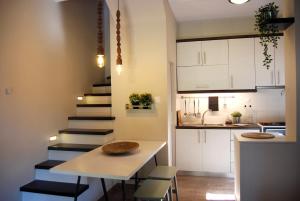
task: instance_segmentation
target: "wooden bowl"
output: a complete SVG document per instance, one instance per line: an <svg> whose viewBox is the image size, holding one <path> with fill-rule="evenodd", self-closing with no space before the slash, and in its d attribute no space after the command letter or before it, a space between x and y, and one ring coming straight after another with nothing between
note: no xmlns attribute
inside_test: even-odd
<svg viewBox="0 0 300 201"><path fill-rule="evenodd" d="M134 153L138 150L139 146L139 144L135 142L123 141L119 142L116 142L104 145L102 148L103 152L110 155L118 155L125 154Z"/></svg>
<svg viewBox="0 0 300 201"><path fill-rule="evenodd" d="M243 133L242 136L247 138L260 139L270 139L276 137L272 134L268 133L262 133L264 132L260 133L258 132L254 132L252 133Z"/></svg>

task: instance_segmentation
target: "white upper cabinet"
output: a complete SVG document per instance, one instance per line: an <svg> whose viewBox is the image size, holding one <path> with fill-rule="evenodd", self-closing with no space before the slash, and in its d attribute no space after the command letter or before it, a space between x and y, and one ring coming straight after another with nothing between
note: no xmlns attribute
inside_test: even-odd
<svg viewBox="0 0 300 201"><path fill-rule="evenodd" d="M268 53L271 55L272 61L270 64L270 68L268 70L263 64L264 57L263 52L263 48L260 43L260 39L259 38L255 38L255 54L256 76L256 86L284 86L285 84L285 77L284 44L284 38L280 36L280 40L278 42L278 47L274 48L271 43L268 47Z"/></svg>
<svg viewBox="0 0 300 201"><path fill-rule="evenodd" d="M177 44L177 71L178 91L188 91L211 90L223 90L228 88L228 40L218 40L214 41L182 42Z"/></svg>
<svg viewBox="0 0 300 201"><path fill-rule="evenodd" d="M284 49L285 51L284 42L284 37L280 37L280 39L278 42L278 46L279 47L275 48L275 59L274 57L275 63L275 78L276 82L275 85L280 86L284 86L285 84L285 64Z"/></svg>
<svg viewBox="0 0 300 201"><path fill-rule="evenodd" d="M228 63L228 40L213 40L211 41L203 41L202 44L202 65L227 65Z"/></svg>
<svg viewBox="0 0 300 201"><path fill-rule="evenodd" d="M177 69L178 91L189 91L210 90L227 89L228 87L228 66L226 65L217 65L213 66L204 66L182 67L178 67Z"/></svg>
<svg viewBox="0 0 300 201"><path fill-rule="evenodd" d="M180 43L177 43L177 66L193 66L200 65L202 64L201 49L201 42L184 42Z"/></svg>
<svg viewBox="0 0 300 201"><path fill-rule="evenodd" d="M230 39L229 42L229 88L232 89L255 89L255 68L254 43L254 39L252 38L245 38L241 39Z"/></svg>
<svg viewBox="0 0 300 201"><path fill-rule="evenodd" d="M255 38L255 56L256 76L256 86L273 86L275 83L274 75L275 75L274 69L275 71L274 59L271 61L269 69L268 70L266 66L263 66L263 62L264 58L263 52L264 48L263 47L260 43L260 38ZM271 45L269 45L268 48L268 52L271 56L271 58L274 58L274 47Z"/></svg>

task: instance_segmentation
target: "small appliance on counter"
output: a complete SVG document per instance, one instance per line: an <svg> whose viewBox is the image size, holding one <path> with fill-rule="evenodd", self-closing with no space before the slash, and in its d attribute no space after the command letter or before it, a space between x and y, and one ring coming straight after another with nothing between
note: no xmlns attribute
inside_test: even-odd
<svg viewBox="0 0 300 201"><path fill-rule="evenodd" d="M284 135L287 133L285 133L286 129L285 122L259 122L258 124L261 128L261 132L270 133L272 133Z"/></svg>

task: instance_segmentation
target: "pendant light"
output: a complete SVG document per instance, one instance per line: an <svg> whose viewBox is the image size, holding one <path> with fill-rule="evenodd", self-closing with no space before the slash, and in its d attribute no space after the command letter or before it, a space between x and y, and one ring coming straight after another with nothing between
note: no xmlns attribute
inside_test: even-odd
<svg viewBox="0 0 300 201"><path fill-rule="evenodd" d="M98 14L98 39L97 56L97 65L99 68L103 68L105 64L104 51L104 42L103 35L104 37L103 30L103 14L104 4L104 0L98 0L97 12Z"/></svg>
<svg viewBox="0 0 300 201"><path fill-rule="evenodd" d="M120 16L121 14L119 8L119 0L118 1L118 9L116 13L117 20L116 29L117 48L117 50L116 69L119 75L121 73L122 69L122 65L121 48L121 43L120 28L121 28L120 21Z"/></svg>

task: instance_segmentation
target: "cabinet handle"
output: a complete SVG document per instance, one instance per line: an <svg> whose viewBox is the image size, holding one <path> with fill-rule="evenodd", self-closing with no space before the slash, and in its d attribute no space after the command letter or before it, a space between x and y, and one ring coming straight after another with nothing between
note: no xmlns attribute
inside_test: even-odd
<svg viewBox="0 0 300 201"><path fill-rule="evenodd" d="M207 85L196 85L195 88L200 89L206 89L210 87Z"/></svg>
<svg viewBox="0 0 300 201"><path fill-rule="evenodd" d="M201 141L200 132L201 131L197 130L198 138L198 142L200 145Z"/></svg>
<svg viewBox="0 0 300 201"><path fill-rule="evenodd" d="M270 72L271 80L271 85L275 84L274 83L274 80L273 71Z"/></svg>
<svg viewBox="0 0 300 201"><path fill-rule="evenodd" d="M231 88L233 88L233 78L234 80L233 75L230 76L231 84Z"/></svg>
<svg viewBox="0 0 300 201"><path fill-rule="evenodd" d="M201 65L201 59L202 61L201 56L201 52L198 52L198 64Z"/></svg>
<svg viewBox="0 0 300 201"><path fill-rule="evenodd" d="M278 85L280 85L280 71L278 71L277 75L278 73L277 77Z"/></svg>
<svg viewBox="0 0 300 201"><path fill-rule="evenodd" d="M204 50L203 54L204 60L204 64L206 64L206 52Z"/></svg>
<svg viewBox="0 0 300 201"><path fill-rule="evenodd" d="M205 138L204 141L205 139L205 145L206 143L206 130L204 130L204 134Z"/></svg>

